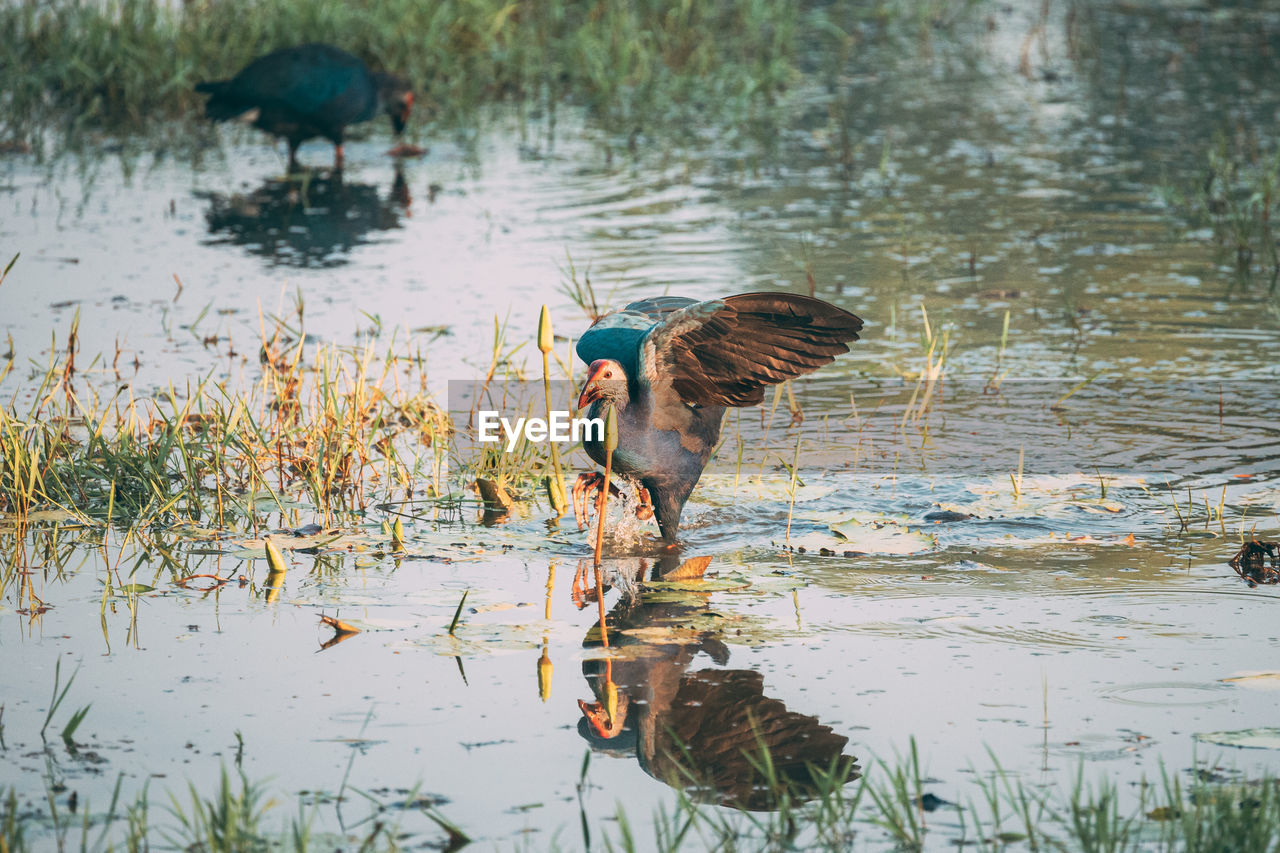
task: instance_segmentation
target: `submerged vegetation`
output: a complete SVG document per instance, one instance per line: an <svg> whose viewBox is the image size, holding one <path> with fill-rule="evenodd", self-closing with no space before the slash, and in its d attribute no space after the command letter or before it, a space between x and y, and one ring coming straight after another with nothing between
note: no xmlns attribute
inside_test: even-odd
<svg viewBox="0 0 1280 853"><path fill-rule="evenodd" d="M1165 200L1194 227L1211 229L1213 242L1232 256L1237 275L1246 282L1255 278L1263 280L1270 293L1275 294L1280 283L1280 261L1273 221L1280 212L1280 147L1273 144L1270 151L1264 148L1254 134L1229 137L1221 135L1207 153L1202 178L1198 184L1182 189L1167 184L1161 189Z"/></svg>

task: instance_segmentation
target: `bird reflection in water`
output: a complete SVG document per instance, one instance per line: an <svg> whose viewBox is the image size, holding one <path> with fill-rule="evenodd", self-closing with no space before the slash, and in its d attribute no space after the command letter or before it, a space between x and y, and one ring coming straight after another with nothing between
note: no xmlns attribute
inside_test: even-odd
<svg viewBox="0 0 1280 853"><path fill-rule="evenodd" d="M401 228L401 219L410 215L411 196L402 168L397 164L389 193L384 197L375 185L345 180L341 171L295 171L282 178L269 178L259 187L247 193L228 194L211 192L197 194L210 203L205 215L210 235L204 245L236 245L279 265L316 268L341 266L349 261L348 254L358 246L376 240L378 232Z"/></svg>
<svg viewBox="0 0 1280 853"><path fill-rule="evenodd" d="M788 709L782 701L766 696L763 675L753 670L726 668L731 654L712 621L717 617L708 606L709 594L650 595L648 601L642 594L626 594L606 617L607 633L594 626L584 641L584 648L611 647L608 656L584 661L583 672L594 695L592 701L580 701L579 733L597 750L636 757L645 772L668 785L684 789L697 800L751 810L773 809L776 791L762 771L761 749L767 749L777 779L795 797L814 796L817 788L814 771L825 774L834 769L841 784L859 777L855 758L844 754L848 739L814 717ZM651 563L641 559L615 575L623 585L639 584ZM652 562L652 579L668 576L679 560L671 555ZM694 668L703 654L718 667Z"/></svg>

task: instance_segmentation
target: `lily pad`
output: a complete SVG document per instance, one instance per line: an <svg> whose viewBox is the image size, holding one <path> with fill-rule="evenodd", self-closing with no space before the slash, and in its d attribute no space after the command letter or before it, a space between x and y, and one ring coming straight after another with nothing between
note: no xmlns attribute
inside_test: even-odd
<svg viewBox="0 0 1280 853"><path fill-rule="evenodd" d="M1067 505L1080 509L1086 512L1097 514L1120 513L1125 509L1124 505L1117 501L1111 500L1099 500L1093 501L1084 501L1080 500L1068 501Z"/></svg>
<svg viewBox="0 0 1280 853"><path fill-rule="evenodd" d="M1218 745L1243 748L1274 749L1280 749L1280 728L1272 727L1259 727L1245 730L1204 733L1198 733L1194 735L1196 741Z"/></svg>
<svg viewBox="0 0 1280 853"><path fill-rule="evenodd" d="M669 650L661 646L642 642L618 646L607 646L595 645L585 648L581 656L581 660L637 660L651 658L663 658L669 656ZM597 626L594 637L589 634L587 639L599 643L599 630Z"/></svg>
<svg viewBox="0 0 1280 853"><path fill-rule="evenodd" d="M752 499L788 503L792 501L791 477L784 472L767 472L761 476L744 472L738 479L730 475L722 475L711 477L704 476L699 484L699 502L720 506L731 505L747 499ZM821 499L833 493L837 489L832 484L819 482L796 483L793 500L798 504Z"/></svg>
<svg viewBox="0 0 1280 853"><path fill-rule="evenodd" d="M33 511L27 514L23 520L23 525L31 525L53 523L64 523L68 524L84 521L83 516L78 516L71 512L61 509L46 509ZM17 519L13 517L0 519L0 531L9 532L18 529Z"/></svg>
<svg viewBox="0 0 1280 853"><path fill-rule="evenodd" d="M912 554L933 550L937 543L936 536L918 527L910 527L906 516L890 516L872 513L865 513L829 522L829 533L813 532L791 537L789 545L796 550L803 549L807 552L821 553L825 551L840 554L850 551L866 554Z"/></svg>
<svg viewBox="0 0 1280 853"><path fill-rule="evenodd" d="M1047 518L1062 517L1081 511L1093 514L1117 514L1129 508L1115 495L1118 490L1144 488L1143 478L1125 475L1105 476L1101 483L1097 476L1078 473L1067 475L1028 476L1021 480L1016 494L1009 475L997 476L988 481L970 484L965 488L976 497L972 502L945 505L946 509L982 516L1035 516ZM1104 482L1107 490L1106 498L1101 493Z"/></svg>
<svg viewBox="0 0 1280 853"><path fill-rule="evenodd" d="M699 579L704 576L707 568L713 558L708 555L691 558L685 561L678 567L662 576L663 581L683 581Z"/></svg>
<svg viewBox="0 0 1280 853"><path fill-rule="evenodd" d="M412 641L412 645L424 647L439 655L450 656L467 656L538 648L546 631L545 626L524 624L516 625L475 625L459 625L455 634L442 633Z"/></svg>
<svg viewBox="0 0 1280 853"><path fill-rule="evenodd" d="M215 540L221 537L224 531L214 528L203 527L192 523L176 524L170 528L170 533L179 538L196 541Z"/></svg>
<svg viewBox="0 0 1280 853"><path fill-rule="evenodd" d="M1272 671L1244 671L1231 676L1220 679L1223 683L1227 683L1249 688L1263 690L1280 690L1280 672Z"/></svg>
<svg viewBox="0 0 1280 853"><path fill-rule="evenodd" d="M741 589L751 586L750 581L743 575L732 575L727 577L684 581L657 581L644 584L646 589L706 593Z"/></svg>
<svg viewBox="0 0 1280 853"><path fill-rule="evenodd" d="M690 644L700 642L703 636L702 632L684 627L664 626L653 625L637 628L624 629L620 632L643 643L684 644Z"/></svg>

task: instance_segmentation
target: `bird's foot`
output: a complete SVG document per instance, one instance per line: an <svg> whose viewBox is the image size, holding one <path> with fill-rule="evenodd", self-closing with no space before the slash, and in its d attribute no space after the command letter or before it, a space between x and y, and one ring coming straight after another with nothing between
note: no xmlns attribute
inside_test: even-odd
<svg viewBox="0 0 1280 853"><path fill-rule="evenodd" d="M587 472L579 475L572 490L572 500L575 519L581 531L587 526L590 506L599 504L599 493L604 483L604 477L602 473L596 472ZM610 484L610 494L616 495L620 493L615 484ZM589 499L589 495L594 492L596 497Z"/></svg>
<svg viewBox="0 0 1280 853"><path fill-rule="evenodd" d="M653 517L654 513L651 496L648 489L642 486L637 486L636 490L638 503L635 513L637 518L641 520L647 520Z"/></svg>
<svg viewBox="0 0 1280 853"><path fill-rule="evenodd" d="M572 491L572 500L575 519L580 530L585 528L589 521L590 506L599 504L599 492L603 485L603 475L598 472L587 472L579 475ZM648 489L637 484L635 488L637 503L635 514L638 519L647 520L654 517L654 511L650 494ZM610 494L615 496L620 494L618 487L611 482ZM594 492L595 498L589 497Z"/></svg>

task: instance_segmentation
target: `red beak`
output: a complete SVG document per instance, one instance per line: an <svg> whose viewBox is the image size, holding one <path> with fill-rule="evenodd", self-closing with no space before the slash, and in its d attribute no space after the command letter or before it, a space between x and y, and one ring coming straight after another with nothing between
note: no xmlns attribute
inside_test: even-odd
<svg viewBox="0 0 1280 853"><path fill-rule="evenodd" d="M601 390L597 383L599 376L608 366L607 361L599 360L590 364L588 378L578 400L578 410L583 410L593 401L601 397Z"/></svg>
<svg viewBox="0 0 1280 853"><path fill-rule="evenodd" d="M585 410L588 405L593 401L599 398L600 394L599 388L594 384L593 380L589 380L587 384L584 388L578 400L577 406L580 411Z"/></svg>

